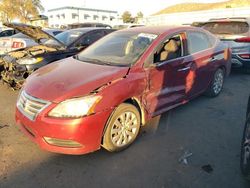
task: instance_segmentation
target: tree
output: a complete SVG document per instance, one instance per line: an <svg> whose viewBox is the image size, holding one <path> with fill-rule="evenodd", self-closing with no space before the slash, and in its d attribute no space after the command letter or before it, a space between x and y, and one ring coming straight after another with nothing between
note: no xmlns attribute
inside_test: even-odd
<svg viewBox="0 0 250 188"><path fill-rule="evenodd" d="M1 18L3 22L10 22L14 20L14 19L18 19L22 22L24 23L28 23L30 18L38 16L40 11L44 11L44 9L42 5L40 0L1 0L0 3L0 10L2 14L2 18Z"/></svg>
<svg viewBox="0 0 250 188"><path fill-rule="evenodd" d="M1 19L4 22L10 22L14 20L16 17L17 19L17 10L16 6L12 6L14 5L12 4L17 5L17 0L2 0L0 3Z"/></svg>
<svg viewBox="0 0 250 188"><path fill-rule="evenodd" d="M138 23L140 19L142 19L144 15L143 14L141 11L139 12L138 12L136 17L135 18L135 22Z"/></svg>
<svg viewBox="0 0 250 188"><path fill-rule="evenodd" d="M33 0L33 2L34 6L42 12L44 12L45 9L44 8L40 0Z"/></svg>
<svg viewBox="0 0 250 188"><path fill-rule="evenodd" d="M40 11L44 11L44 8L41 3L40 0L17 0L18 2L18 12L17 10L18 17L21 21L22 22L27 23L31 17L35 17L38 16Z"/></svg>
<svg viewBox="0 0 250 188"><path fill-rule="evenodd" d="M125 11L122 16L123 22L126 23L131 23L133 19L131 13L129 11Z"/></svg>
<svg viewBox="0 0 250 188"><path fill-rule="evenodd" d="M143 13L141 11L137 13L137 18L140 19L144 17Z"/></svg>

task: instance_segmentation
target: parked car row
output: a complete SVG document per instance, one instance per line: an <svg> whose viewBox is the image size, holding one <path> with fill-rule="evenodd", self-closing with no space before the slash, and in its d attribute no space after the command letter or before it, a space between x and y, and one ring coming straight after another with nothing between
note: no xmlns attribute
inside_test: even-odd
<svg viewBox="0 0 250 188"><path fill-rule="evenodd" d="M3 67L1 73L2 80L14 89L20 89L28 76L37 69L50 63L64 58L72 56L79 52L105 35L115 30L99 28L82 28L69 30L62 32L54 37L48 33L39 28L27 25L21 24L9 24L8 26L14 28L24 34L28 36L39 44L38 45L25 48L21 48L20 50L16 50L5 55L0 58L0 63Z"/></svg>
<svg viewBox="0 0 250 188"><path fill-rule="evenodd" d="M71 29L87 27L100 27L108 29L114 29L118 30L128 28L137 27L146 26L142 24L129 23L116 25L115 25L112 27L111 25L95 22L87 22L83 23L76 23L70 24L64 27L67 29Z"/></svg>
<svg viewBox="0 0 250 188"><path fill-rule="evenodd" d="M39 44L36 42L28 36L22 33L23 32L18 32L18 33L9 37L1 37L0 40L0 55L6 54L6 53L23 48L34 46ZM44 29L43 31L50 34L50 35L55 36L60 33L62 32L62 30L54 29Z"/></svg>
<svg viewBox="0 0 250 188"><path fill-rule="evenodd" d="M201 27L209 31L220 38L221 41L227 45L232 49L232 67L235 68L239 68L245 71L249 72L250 70L250 45L249 41L250 35L250 18L238 17L240 18L230 18L212 19L207 22L197 23L192 24Z"/></svg>

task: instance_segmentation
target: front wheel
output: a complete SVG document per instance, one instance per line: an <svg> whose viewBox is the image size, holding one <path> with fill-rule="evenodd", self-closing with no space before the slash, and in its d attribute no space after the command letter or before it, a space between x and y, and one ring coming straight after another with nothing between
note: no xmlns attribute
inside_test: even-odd
<svg viewBox="0 0 250 188"><path fill-rule="evenodd" d="M217 69L215 73L212 81L210 85L209 86L209 87L205 93L205 95L209 96L210 97L215 97L219 95L222 90L224 82L225 73L223 69L219 68L220 69Z"/></svg>
<svg viewBox="0 0 250 188"><path fill-rule="evenodd" d="M241 160L240 162L242 174L248 179L250 180L250 113L249 115L246 122L243 135L241 147Z"/></svg>
<svg viewBox="0 0 250 188"><path fill-rule="evenodd" d="M117 107L111 116L107 124L103 139L103 147L109 151L113 152L122 150L126 148L133 143L133 142L136 138L139 132L140 126L140 114L136 107L130 104L123 103Z"/></svg>

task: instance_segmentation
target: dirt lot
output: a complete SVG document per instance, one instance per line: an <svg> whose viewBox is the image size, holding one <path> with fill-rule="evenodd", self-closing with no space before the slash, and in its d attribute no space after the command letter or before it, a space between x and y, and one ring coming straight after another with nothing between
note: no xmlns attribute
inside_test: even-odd
<svg viewBox="0 0 250 188"><path fill-rule="evenodd" d="M142 131L137 141L131 147L124 151L119 153L108 153L104 149L91 154L80 156L70 156L55 154L40 150L38 146L33 143L21 133L15 124L14 117L15 102L17 97L17 93L7 89L5 86L0 85L0 187L20 188L49 187L63 187L67 188L72 187L139 187L180 188L184 187L197 188L236 188L250 187L250 184L241 177L239 168L240 152L240 142L244 123L247 100L250 93L250 75L246 75L238 73L233 73L226 81L224 89L222 93L218 98L210 99L202 96L186 105L180 107L153 119ZM187 151L193 154L188 160L188 164L182 164L177 160ZM201 169L205 165L212 168Z"/></svg>

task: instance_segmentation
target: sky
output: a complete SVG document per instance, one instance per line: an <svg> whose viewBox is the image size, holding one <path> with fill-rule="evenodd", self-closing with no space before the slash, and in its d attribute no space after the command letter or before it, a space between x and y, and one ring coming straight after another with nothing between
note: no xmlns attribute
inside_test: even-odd
<svg viewBox="0 0 250 188"><path fill-rule="evenodd" d="M222 1L226 1L224 0L150 0L152 1L146 0L93 0L63 0L65 1L59 0L41 0L42 3L46 10L57 8L65 6L73 6L80 7L93 8L109 10L113 10L118 11L121 15L125 10L130 11L135 16L137 12L142 11L145 16L153 14L169 6L180 3L192 2L207 3L217 2Z"/></svg>

